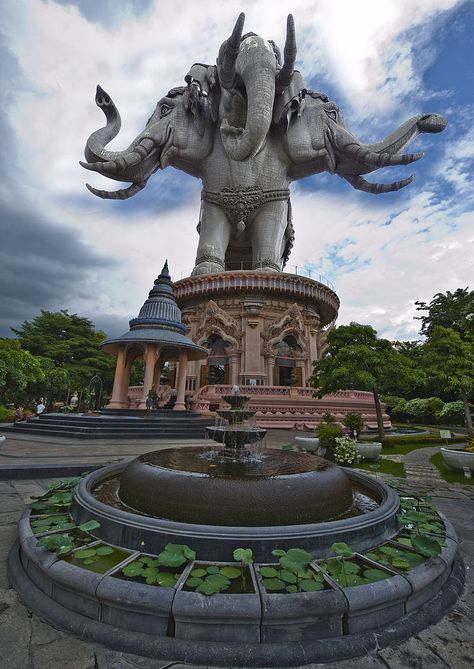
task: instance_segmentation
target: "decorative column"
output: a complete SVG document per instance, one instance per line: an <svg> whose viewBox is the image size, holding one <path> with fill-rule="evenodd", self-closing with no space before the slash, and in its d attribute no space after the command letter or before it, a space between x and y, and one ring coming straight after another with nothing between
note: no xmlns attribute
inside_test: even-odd
<svg viewBox="0 0 474 669"><path fill-rule="evenodd" d="M275 357L273 356L268 356L266 360L267 374L267 385L272 386L274 385L274 377Z"/></svg>
<svg viewBox="0 0 474 669"><path fill-rule="evenodd" d="M107 408L126 408L128 403L126 395L124 398L124 390L128 391L128 382L129 374L127 374L126 363L126 347L124 346L118 350L112 395Z"/></svg>
<svg viewBox="0 0 474 669"><path fill-rule="evenodd" d="M142 398L138 409L146 409L146 402L149 392L152 388L155 370L155 367L159 353L159 347L154 344L147 344L145 356L145 371Z"/></svg>
<svg viewBox="0 0 474 669"><path fill-rule="evenodd" d="M242 316L243 342L243 364L240 373L241 380L245 385L248 380L252 378L262 382L265 377L264 362L261 352L261 334L263 326L263 317L261 313L264 302L257 300L247 300L242 302L243 312Z"/></svg>
<svg viewBox="0 0 474 669"><path fill-rule="evenodd" d="M178 380L177 387L177 396L175 404L172 410L178 411L182 411L186 410L185 401L185 394L186 376L188 355L186 350L181 350L179 356Z"/></svg>
<svg viewBox="0 0 474 669"><path fill-rule="evenodd" d="M228 353L229 365L229 379L230 385L234 386L239 384L239 371L240 364L239 366L240 353Z"/></svg>

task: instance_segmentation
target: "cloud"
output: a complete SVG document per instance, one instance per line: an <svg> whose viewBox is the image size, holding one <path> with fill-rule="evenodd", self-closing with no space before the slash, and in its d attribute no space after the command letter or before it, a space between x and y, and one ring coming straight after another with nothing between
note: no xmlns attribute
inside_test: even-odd
<svg viewBox="0 0 474 669"><path fill-rule="evenodd" d="M125 331L128 319L136 314L167 256L174 279L189 274L194 262L198 238L195 228L199 212L199 181L170 169L152 176L146 189L128 202L106 202L95 198L84 189L85 181L110 190L111 182L78 166L87 136L103 124L103 116L93 102L97 82L111 94L121 113L123 126L110 148L123 149L141 131L157 100L169 89L181 83L192 62L214 63L219 46L231 31L237 12L232 4L176 0L172 4L154 1L19 0L2 6L5 29L1 94L5 113L0 130L0 149L8 158L0 184L4 207L2 244L5 291L1 294L3 328L35 315L41 308L70 308L114 333ZM428 159L417 165L418 181L402 192L376 198L352 191L346 183L328 174L309 179L294 187L293 202L296 243L288 268L305 266L332 278L342 299L341 322L355 320L371 322L384 333L404 338L416 335L417 325L412 319L414 299L430 299L435 292L467 285L472 266L469 251L471 215L466 204L469 193L470 148L474 138L464 130L472 124L472 109L458 107L451 91L446 97L460 123L451 123L444 135L416 140L428 149ZM349 126L366 142L378 139L400 121L423 109L422 101L441 92L424 84L423 74L436 57L435 27L461 4L455 0L361 0L357 3L328 0L298 0L294 7L298 44L298 66L313 88L326 90L340 103ZM284 45L287 4L264 0L243 0L241 7L247 13L246 28ZM394 178L407 177L406 167L393 170Z"/></svg>

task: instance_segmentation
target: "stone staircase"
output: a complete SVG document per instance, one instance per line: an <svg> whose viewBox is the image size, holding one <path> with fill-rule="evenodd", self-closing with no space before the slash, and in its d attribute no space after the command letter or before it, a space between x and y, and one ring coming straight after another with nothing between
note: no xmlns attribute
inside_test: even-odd
<svg viewBox="0 0 474 669"><path fill-rule="evenodd" d="M62 437L78 439L161 439L165 440L182 439L207 439L206 426L213 424L214 420L184 411L175 411L163 409L149 414L143 411L133 410L103 410L99 415L69 414L60 414L52 413L44 414L37 418L32 418L16 423L10 427L2 427L2 433L24 433L55 437Z"/></svg>

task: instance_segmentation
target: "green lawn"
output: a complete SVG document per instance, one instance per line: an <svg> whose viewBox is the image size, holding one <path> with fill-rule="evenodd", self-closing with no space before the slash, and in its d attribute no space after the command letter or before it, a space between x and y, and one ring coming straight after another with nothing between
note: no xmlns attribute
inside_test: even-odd
<svg viewBox="0 0 474 669"><path fill-rule="evenodd" d="M373 473L374 474L380 474L378 473L388 474L398 478L405 478L406 474L405 469L403 463L395 462L394 461L382 458L375 464L379 465L379 469L372 469L371 466L372 463L366 462L355 465L356 468L365 470Z"/></svg>
<svg viewBox="0 0 474 669"><path fill-rule="evenodd" d="M457 471L452 470L447 467L442 457L441 453L437 453L429 460L435 465L439 472L442 478L448 482L453 483L459 483L465 485L474 485L474 478L469 479L465 477L463 472Z"/></svg>

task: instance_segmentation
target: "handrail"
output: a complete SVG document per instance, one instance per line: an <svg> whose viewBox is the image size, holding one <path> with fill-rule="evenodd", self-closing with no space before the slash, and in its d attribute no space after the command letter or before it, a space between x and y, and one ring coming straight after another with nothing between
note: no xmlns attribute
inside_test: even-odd
<svg viewBox="0 0 474 669"><path fill-rule="evenodd" d="M284 274L292 274L312 279L328 287L334 291L335 286L328 278L314 270L309 269L306 267L300 267L296 265L292 265L294 272L288 271L283 271ZM225 263L225 271L251 271L261 269L264 267L264 263L256 261L232 261ZM182 271L172 277L172 281L176 281L191 277L189 273Z"/></svg>

